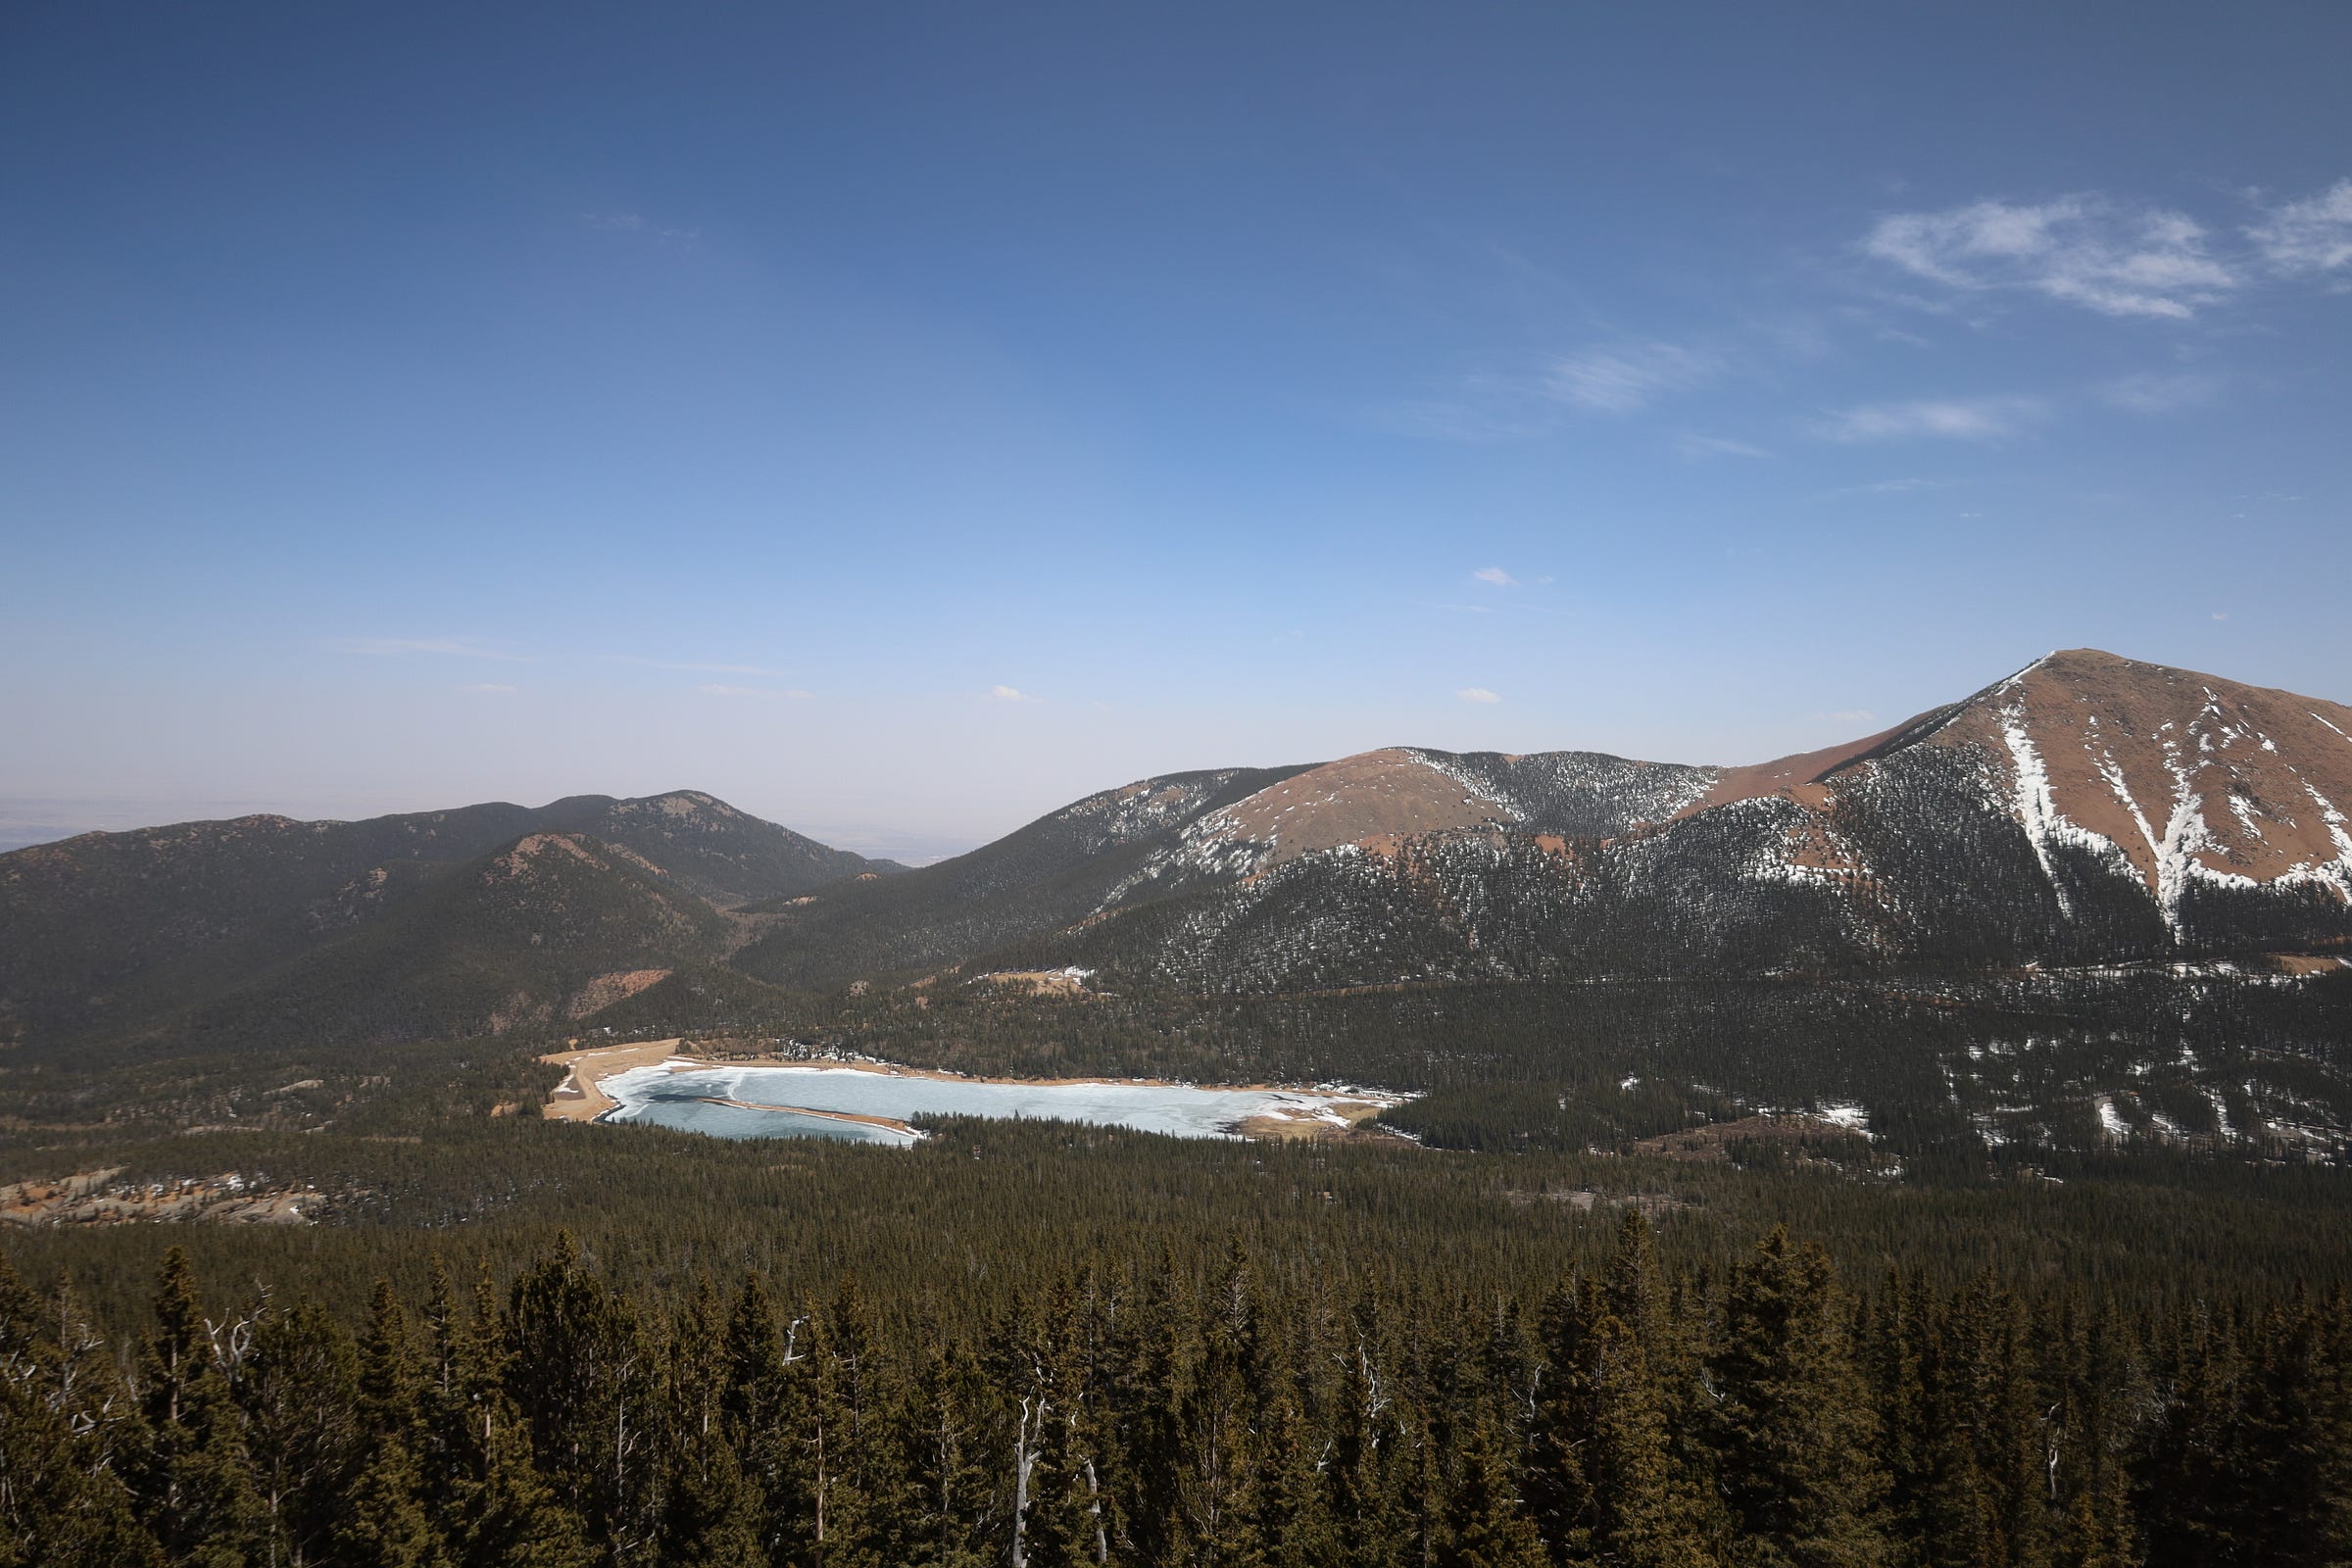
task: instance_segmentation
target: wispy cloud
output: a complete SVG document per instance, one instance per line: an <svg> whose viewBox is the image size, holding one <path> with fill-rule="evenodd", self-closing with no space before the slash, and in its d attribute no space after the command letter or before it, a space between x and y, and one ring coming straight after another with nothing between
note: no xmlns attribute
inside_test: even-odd
<svg viewBox="0 0 2352 1568"><path fill-rule="evenodd" d="M1481 442L1529 439L1556 432L1565 416L1628 414L1672 393L1697 388L1721 377L1728 363L1714 352L1661 341L1592 346L1541 364L1531 371L1516 373L1482 372L1463 377L1449 397L1391 407L1383 421L1416 434L1449 440Z"/></svg>
<svg viewBox="0 0 2352 1568"><path fill-rule="evenodd" d="M2159 415L2209 404L2218 396L2222 383L2216 377L2191 373L2158 373L2122 376L2104 383L2096 389L2098 398L2113 406L2133 413Z"/></svg>
<svg viewBox="0 0 2352 1568"><path fill-rule="evenodd" d="M334 639L325 644L332 651L368 657L441 656L512 662L535 662L531 656L483 644L467 638L404 638L363 637Z"/></svg>
<svg viewBox="0 0 2352 1568"><path fill-rule="evenodd" d="M997 684L990 687L984 695L992 701L1019 704L1042 702L1041 698L1023 692L1009 685Z"/></svg>
<svg viewBox="0 0 2352 1568"><path fill-rule="evenodd" d="M703 684L696 689L702 694L714 697L761 700L805 700L813 696L809 691L796 688L770 688L724 684Z"/></svg>
<svg viewBox="0 0 2352 1568"><path fill-rule="evenodd" d="M1470 574L1477 581L1500 587L1514 586L1516 581L1506 570L1498 566L1490 566L1477 569Z"/></svg>
<svg viewBox="0 0 2352 1568"><path fill-rule="evenodd" d="M1765 449L1740 440L1689 433L1676 437L1676 448L1680 456L1690 461L1703 461L1726 457L1753 459L1769 458L1772 454Z"/></svg>
<svg viewBox="0 0 2352 1568"><path fill-rule="evenodd" d="M1863 242L1865 252L1924 279L1961 290L2026 290L2109 315L2183 319L2241 286L2239 272L2212 254L2205 227L2184 214L2155 206L2131 204L2098 194L2078 194L2035 205L1987 200L1944 211L1892 214L1879 220Z"/></svg>
<svg viewBox="0 0 2352 1568"><path fill-rule="evenodd" d="M1464 688L1456 693L1458 700L1472 705L1492 705L1500 703L1502 699L1494 692L1483 687L1473 686Z"/></svg>
<svg viewBox="0 0 2352 1568"><path fill-rule="evenodd" d="M2352 178L2346 178L2314 197L2273 207L2263 220L2247 228L2248 235L2268 264L2287 273L2317 273L2352 267Z"/></svg>
<svg viewBox="0 0 2352 1568"><path fill-rule="evenodd" d="M1992 441L2014 436L2047 420L2052 413L2047 400L2028 395L1970 399L1927 400L1866 404L1833 414L1814 423L1815 433L1833 441L1851 442L1921 438Z"/></svg>
<svg viewBox="0 0 2352 1568"><path fill-rule="evenodd" d="M1540 383L1545 395L1576 407L1598 412L1621 413L1641 409L1664 394L1694 388L1714 379L1722 371L1721 360L1710 354L1663 341L1640 344L1591 348L1553 362Z"/></svg>
<svg viewBox="0 0 2352 1568"><path fill-rule="evenodd" d="M2352 178L2344 178L2309 198L2265 203L2257 192L2255 220L2216 229L2180 211L2096 192L2073 194L2036 204L1992 199L1937 211L1889 214L1879 219L1861 243L1865 253L1926 280L1962 292L2028 291L2116 317L2187 319L2199 310L2269 280L2318 276L2352 270Z"/></svg>

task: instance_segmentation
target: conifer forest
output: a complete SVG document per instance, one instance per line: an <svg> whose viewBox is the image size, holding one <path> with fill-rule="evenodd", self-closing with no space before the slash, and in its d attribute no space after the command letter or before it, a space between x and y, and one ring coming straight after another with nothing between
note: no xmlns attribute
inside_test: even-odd
<svg viewBox="0 0 2352 1568"><path fill-rule="evenodd" d="M2323 1564L2351 1548L2352 1315L2341 1293L2161 1310L2065 1286L2023 1291L1985 1274L1947 1290L1917 1274L1845 1282L1823 1250L1777 1227L1727 1269L1664 1267L1641 1208L1627 1209L1608 1256L1529 1299L1456 1292L1440 1276L1352 1291L1278 1291L1238 1245L1202 1268L1136 1254L1023 1283L987 1319L949 1327L917 1301L879 1301L848 1273L804 1296L760 1273L695 1281L662 1305L603 1280L566 1234L506 1285L434 1264L420 1296L378 1282L355 1323L297 1297L238 1295L199 1276L184 1248L163 1251L134 1344L99 1330L71 1283L0 1274L5 1475L0 1560L12 1564L1009 1564L1451 1565Z"/></svg>
<svg viewBox="0 0 2352 1568"><path fill-rule="evenodd" d="M2352 1568L2352 3L1098 4L0 3L0 1568Z"/></svg>

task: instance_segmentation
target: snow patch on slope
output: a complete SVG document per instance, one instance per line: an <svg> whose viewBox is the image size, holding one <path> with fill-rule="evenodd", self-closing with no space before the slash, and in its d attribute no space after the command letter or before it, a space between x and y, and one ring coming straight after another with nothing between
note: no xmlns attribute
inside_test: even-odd
<svg viewBox="0 0 2352 1568"><path fill-rule="evenodd" d="M2052 857L2053 847L2065 845L2104 858L2126 858L2112 841L2068 819L2057 805L2048 772L2028 727L2022 704L2014 703L2000 711L2001 733L2011 757L2015 776L2012 806L2065 917L2075 915L2072 898L2057 875ZM2138 816L2110 759L2105 769L2111 785Z"/></svg>

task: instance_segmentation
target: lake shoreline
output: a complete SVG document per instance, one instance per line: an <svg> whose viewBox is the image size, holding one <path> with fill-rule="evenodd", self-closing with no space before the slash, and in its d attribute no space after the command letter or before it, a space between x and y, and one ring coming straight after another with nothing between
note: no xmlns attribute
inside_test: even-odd
<svg viewBox="0 0 2352 1568"><path fill-rule="evenodd" d="M906 1121L872 1114L792 1105L773 1105L715 1096L695 1097L702 1102L723 1105L746 1110L780 1113L876 1126L918 1140L930 1136Z"/></svg>
<svg viewBox="0 0 2352 1568"><path fill-rule="evenodd" d="M608 1080L656 1068L667 1075L723 1072L794 1072L809 1075L853 1074L969 1087L1037 1091L1104 1089L1155 1090L1184 1095L1277 1096L1292 1102L1245 1110L1217 1129L1215 1135L1264 1141L1328 1141L1354 1136L1384 1111L1411 1098L1392 1092L1340 1085L1200 1084L1140 1076L1026 1078L973 1075L873 1060L813 1059L771 1055L721 1056L697 1054L683 1037L571 1049L539 1058L566 1068L566 1075L541 1108L545 1118L588 1122L611 1120L625 1105L604 1087ZM911 1139L923 1136L906 1117L745 1100L735 1094L692 1096L698 1102L750 1110L775 1111L870 1124Z"/></svg>

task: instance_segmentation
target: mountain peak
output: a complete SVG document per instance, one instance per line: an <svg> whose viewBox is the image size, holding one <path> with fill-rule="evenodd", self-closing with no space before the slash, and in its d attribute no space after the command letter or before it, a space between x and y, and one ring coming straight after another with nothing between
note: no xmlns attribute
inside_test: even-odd
<svg viewBox="0 0 2352 1568"><path fill-rule="evenodd" d="M1965 703L1931 738L1936 746L1974 746L1993 763L1987 784L2005 794L2044 862L2063 844L2129 864L2170 916L2192 884L2242 888L2271 883L2328 882L2343 892L2352 857L2341 807L2352 804L2352 710L2328 701L2086 649L2056 652Z"/></svg>
<svg viewBox="0 0 2352 1568"><path fill-rule="evenodd" d="M1212 860L1223 846L1253 846L1252 869L1277 864L1305 854L1379 837L1489 826L1513 820L1519 815L1501 795L1443 754L1390 746L1350 756L1298 772L1200 819L1184 835L1197 851Z"/></svg>

